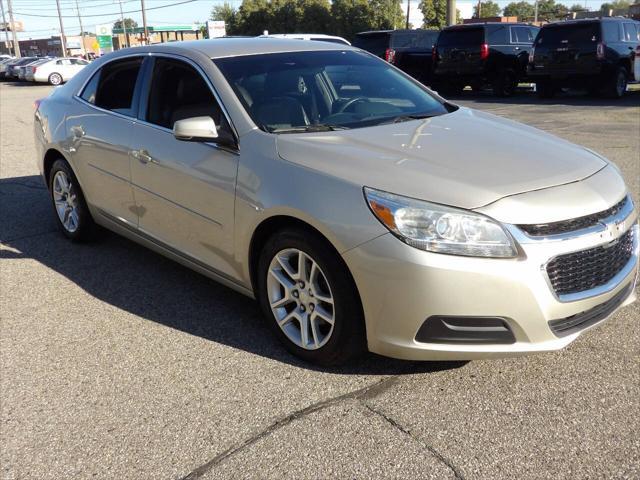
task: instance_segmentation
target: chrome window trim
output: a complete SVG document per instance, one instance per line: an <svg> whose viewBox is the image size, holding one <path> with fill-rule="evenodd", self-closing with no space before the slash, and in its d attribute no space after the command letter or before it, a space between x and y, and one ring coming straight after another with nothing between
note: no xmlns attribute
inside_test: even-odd
<svg viewBox="0 0 640 480"><path fill-rule="evenodd" d="M631 257L625 266L612 278L605 284L592 289L574 293L558 295L555 291L548 276L547 269L547 265L558 256L555 256L549 259L540 267L543 277L555 299L562 303L575 302L573 301L583 300L608 293L618 287L622 282L634 269L638 265L639 249L639 242L640 228L637 222L618 237L618 240L629 231L632 231L632 238L633 244ZM597 247L607 244L602 244L575 251L577 252Z"/></svg>

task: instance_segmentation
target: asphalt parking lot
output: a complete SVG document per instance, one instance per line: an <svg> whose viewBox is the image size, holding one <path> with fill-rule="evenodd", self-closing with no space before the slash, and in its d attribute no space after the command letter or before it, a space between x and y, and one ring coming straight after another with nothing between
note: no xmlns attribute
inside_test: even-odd
<svg viewBox="0 0 640 480"><path fill-rule="evenodd" d="M92 245L73 245L57 232L47 194L37 172L32 134L33 101L47 94L51 87L4 83L0 85L0 469L2 479L117 478L121 479L238 478L455 478L459 479L640 478L640 301L624 310L561 352L521 358L463 363L418 363L394 361L371 355L348 367L323 371L302 363L285 353L268 331L254 302L112 233ZM603 154L620 167L636 200L640 199L640 90L619 101L567 95L546 102L526 93L502 102L486 95L465 94L454 101L533 125Z"/></svg>

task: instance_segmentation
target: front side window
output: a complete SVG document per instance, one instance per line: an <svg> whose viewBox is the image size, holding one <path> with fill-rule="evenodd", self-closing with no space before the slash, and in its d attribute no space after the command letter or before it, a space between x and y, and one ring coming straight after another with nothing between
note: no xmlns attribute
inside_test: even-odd
<svg viewBox="0 0 640 480"><path fill-rule="evenodd" d="M624 23L623 26L624 37L624 41L629 42L636 42L640 39L638 31L636 27L633 23Z"/></svg>
<svg viewBox="0 0 640 480"><path fill-rule="evenodd" d="M81 98L99 107L129 116L135 116L134 111L134 95L136 83L139 71L142 64L142 57L138 57L131 59L126 59L112 62L107 64L94 74L91 80L86 86L81 94Z"/></svg>
<svg viewBox="0 0 640 480"><path fill-rule="evenodd" d="M166 128L172 129L176 121L199 116L208 116L213 119L219 131L232 132L212 92L203 77L191 66L185 62L168 58L156 58L154 67L145 118L147 122Z"/></svg>
<svg viewBox="0 0 640 480"><path fill-rule="evenodd" d="M408 120L413 116L425 117L445 114L450 110L426 90L385 62L359 51L342 51L337 50L253 55L224 58L214 60L249 114L259 127L269 132L300 131L315 129L339 129L364 127L394 121Z"/></svg>

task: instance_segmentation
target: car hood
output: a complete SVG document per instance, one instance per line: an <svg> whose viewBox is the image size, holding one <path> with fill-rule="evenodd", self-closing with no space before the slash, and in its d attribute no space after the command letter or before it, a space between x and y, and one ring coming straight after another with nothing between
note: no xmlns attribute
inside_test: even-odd
<svg viewBox="0 0 640 480"><path fill-rule="evenodd" d="M607 165L606 161L585 149L534 128L499 117L465 108L461 108L452 113L431 118L365 128L329 132L277 135L278 154L283 159L357 184L407 196L468 209L479 208L507 196L574 182L590 176Z"/></svg>

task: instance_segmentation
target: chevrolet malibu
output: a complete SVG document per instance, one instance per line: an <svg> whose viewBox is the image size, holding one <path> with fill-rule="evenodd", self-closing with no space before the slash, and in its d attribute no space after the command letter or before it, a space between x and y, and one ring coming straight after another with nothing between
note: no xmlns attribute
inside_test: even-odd
<svg viewBox="0 0 640 480"><path fill-rule="evenodd" d="M273 331L287 349L305 360L325 365L343 363L366 349L390 357L423 360L492 358L561 349L636 297L634 288L638 273L638 227L635 206L618 169L598 154L525 125L452 104L387 63L351 46L268 38L230 38L152 46L116 52L94 62L37 104L34 123L40 166L62 233L75 242L95 237L98 224L145 245L256 300Z"/></svg>

